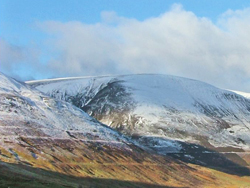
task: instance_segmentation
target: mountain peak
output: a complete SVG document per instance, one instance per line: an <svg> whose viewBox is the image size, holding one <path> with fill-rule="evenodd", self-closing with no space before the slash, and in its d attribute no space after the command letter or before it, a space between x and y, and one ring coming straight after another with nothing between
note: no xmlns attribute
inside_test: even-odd
<svg viewBox="0 0 250 188"><path fill-rule="evenodd" d="M231 91L220 89L209 84L196 80L167 75L151 74L140 74L136 75L126 75L84 78L57 80L48 80L45 82L33 82L29 84L53 97L71 102L78 107L82 109L103 123L117 129L128 135L151 136L173 140L196 143L213 148L222 147L234 147L249 150L249 146L250 124L250 101L246 98Z"/></svg>

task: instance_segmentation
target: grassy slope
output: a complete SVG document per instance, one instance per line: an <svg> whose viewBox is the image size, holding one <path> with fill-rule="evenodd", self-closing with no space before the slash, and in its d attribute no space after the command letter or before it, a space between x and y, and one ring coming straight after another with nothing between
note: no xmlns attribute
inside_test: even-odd
<svg viewBox="0 0 250 188"><path fill-rule="evenodd" d="M125 150L118 147L114 147L99 143L83 142L76 140L44 140L42 145L35 139L22 138L22 141L17 145L9 143L12 153L4 148L0 148L1 153L0 157L1 161L0 169L0 187L94 187L185 187L237 187L250 185L250 176L242 176L232 175L208 168L184 163L176 161L169 157L165 157L149 154L134 146L130 146L130 150ZM5 148L8 148L8 143L6 143ZM36 154L32 157L31 152Z"/></svg>

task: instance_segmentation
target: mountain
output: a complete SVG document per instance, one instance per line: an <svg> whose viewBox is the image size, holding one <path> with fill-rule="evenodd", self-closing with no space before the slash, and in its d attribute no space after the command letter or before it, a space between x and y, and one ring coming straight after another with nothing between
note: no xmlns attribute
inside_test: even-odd
<svg viewBox="0 0 250 188"><path fill-rule="evenodd" d="M104 77L61 79L27 83L55 98L68 101L87 112L100 121L129 135L136 136L156 136L164 138L196 143L213 147L231 147L249 150L250 144L250 100L242 96L230 91L220 89L208 84L199 81L178 77L162 75L130 75L126 76Z"/></svg>
<svg viewBox="0 0 250 188"><path fill-rule="evenodd" d="M174 76L151 74L113 76L91 77L67 78L27 82L28 84L49 95L55 98L64 100L69 102L80 108L101 122L132 138L141 144L155 151L160 154L174 155L179 158L179 154L188 153L190 159L184 159L193 162L197 157L201 158L206 153L218 152L223 153L232 159L247 166L250 164L248 152L250 151L250 99L231 91L218 88L200 81ZM198 152L200 156L196 156Z"/></svg>
<svg viewBox="0 0 250 188"><path fill-rule="evenodd" d="M107 126L90 116L79 108L69 103L59 99L54 99L32 87L0 73L0 187L97 187L165 187L216 187L220 186L229 187L245 186L250 184L250 173L248 167L228 159L216 151L210 153L210 162L214 161L217 166L210 165L209 159L207 165L194 164L176 159L176 156L166 156L157 154L149 147L141 143L140 139L133 138L126 132L127 136ZM37 82L36 85L51 87L52 83L62 87L66 80L71 88L67 91L75 92L80 86L89 93L79 93L78 97L84 94L81 101L72 94L70 99L65 92L64 97L75 103L85 100L87 105L80 107L84 108L92 106L93 97L100 97L101 104L106 97L102 91L110 92L109 88L114 91L110 98L110 105L125 107L119 99L126 99L128 103L126 110L130 110L131 105L136 106L130 99L132 99L123 85L125 81L103 83L97 87L91 80L87 89L78 78L80 85L71 84L78 79L68 79L57 81L59 80ZM188 159L193 157L183 152L184 157ZM59 95L62 90L55 89L55 93ZM199 144L189 146L202 148ZM111 117L111 113L106 113ZM99 79L100 83L104 81ZM90 112L89 108L85 110ZM120 92L116 92L118 88ZM102 93L94 93L97 91Z"/></svg>

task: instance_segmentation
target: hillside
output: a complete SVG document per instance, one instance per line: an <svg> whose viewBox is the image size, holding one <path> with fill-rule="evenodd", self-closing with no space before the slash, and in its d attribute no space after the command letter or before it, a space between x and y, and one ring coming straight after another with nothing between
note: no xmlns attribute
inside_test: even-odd
<svg viewBox="0 0 250 188"><path fill-rule="evenodd" d="M246 185L250 180L248 176L249 173L246 168L225 159L221 158L224 162L237 168L222 168L216 169L203 167L182 162L168 156L162 156L145 151L142 147L138 147L135 141L123 135L100 123L81 110L66 102L53 99L30 87L25 84L8 77L0 73L0 129L1 127L0 138L0 187L7 187L114 187L198 187L223 185L227 186Z"/></svg>
<svg viewBox="0 0 250 188"><path fill-rule="evenodd" d="M64 101L52 98L25 84L8 77L0 73L0 144L0 187L7 187L116 187L216 187L220 186L229 187L236 187L249 185L250 181L249 177L250 173L248 168L241 164L235 162L216 152L210 153L212 160L210 162L217 165L216 167L209 163L207 165L191 164L187 161L176 160L176 156L165 156L155 153L147 146L140 143L140 140L122 134L101 123L78 108ZM186 158L191 158L188 154L183 153ZM203 146L196 145L198 148Z"/></svg>
<svg viewBox="0 0 250 188"><path fill-rule="evenodd" d="M234 92L217 88L211 85L196 80L166 75L143 74L141 75L109 76L97 77L67 78L28 82L28 84L55 98L65 100L80 108L101 122L132 138L142 145L160 154L173 156L186 162L202 165L213 165L217 166L218 158L213 159L210 155L211 153L218 152L237 163L248 167L250 163L249 157L250 141L250 100Z"/></svg>
<svg viewBox="0 0 250 188"><path fill-rule="evenodd" d="M135 136L157 137L164 138L170 141L175 140L194 143L203 145L212 149L220 147L229 147L241 149L246 151L250 149L250 100L231 91L223 90L202 82L178 77L162 75L129 75L127 76L105 77L81 78L32 82L29 83L45 93L55 98L68 101L87 112L92 116L96 118L103 123L108 125L128 135Z"/></svg>

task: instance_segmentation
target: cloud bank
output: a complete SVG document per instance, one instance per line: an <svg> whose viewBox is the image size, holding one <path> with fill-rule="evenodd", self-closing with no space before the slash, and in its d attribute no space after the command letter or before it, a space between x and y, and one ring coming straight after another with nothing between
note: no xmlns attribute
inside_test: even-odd
<svg viewBox="0 0 250 188"><path fill-rule="evenodd" d="M207 18L197 17L194 13L184 10L181 5L173 5L171 9L158 17L153 17L142 21L118 16L115 12L101 12L102 22L94 24L87 24L75 21L63 23L56 21L50 21L39 23L39 27L49 36L46 42L48 46L48 52L51 58L47 61L47 69L53 72L53 76L75 76L113 74L146 73L159 73L176 75L201 80L223 88L242 90L250 92L250 8L235 11L229 10L221 15L215 24Z"/></svg>
<svg viewBox="0 0 250 188"><path fill-rule="evenodd" d="M34 79L36 74L38 74L39 70L43 70L44 69L43 65L41 65L39 61L40 49L36 46L31 46L27 47L15 45L10 43L4 39L0 38L0 71L5 73L8 75L18 79L19 80L29 80Z"/></svg>
<svg viewBox="0 0 250 188"><path fill-rule="evenodd" d="M23 55L22 49L19 47L12 45L11 45L6 41L0 38L0 55L1 69L7 71L12 71L10 70L15 69L16 64L21 60L24 58Z"/></svg>

